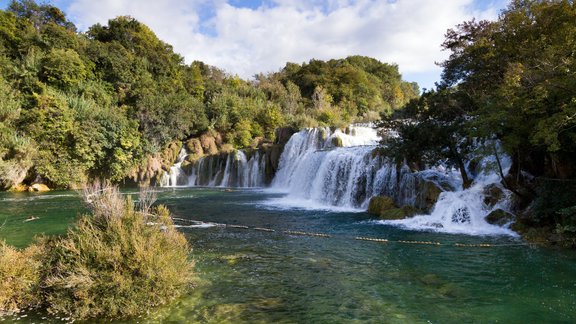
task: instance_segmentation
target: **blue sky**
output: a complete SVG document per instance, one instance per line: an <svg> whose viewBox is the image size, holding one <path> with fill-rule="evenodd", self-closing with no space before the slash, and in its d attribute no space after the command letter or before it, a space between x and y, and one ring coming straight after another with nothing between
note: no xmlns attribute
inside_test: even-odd
<svg viewBox="0 0 576 324"><path fill-rule="evenodd" d="M508 4L509 0L311 0L307 1L285 0L53 0L47 1L63 10L81 31L96 23L106 24L108 19L121 15L130 15L149 26L163 40L173 45L176 52L184 56L187 62L200 60L247 79L258 73L274 72L282 68L286 62L303 63L313 58L318 59L342 58L351 55L364 55L374 57L383 62L397 63L405 81L417 81L422 88L432 88L435 82L439 80L441 69L434 63L443 61L449 55L440 48L447 29L463 21L471 19L495 19L500 11ZM0 8L6 8L10 1L0 0Z"/></svg>

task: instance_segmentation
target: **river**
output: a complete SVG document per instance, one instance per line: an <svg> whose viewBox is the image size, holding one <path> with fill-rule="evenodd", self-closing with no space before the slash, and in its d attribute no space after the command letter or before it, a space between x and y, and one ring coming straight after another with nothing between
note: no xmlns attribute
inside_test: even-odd
<svg viewBox="0 0 576 324"><path fill-rule="evenodd" d="M195 289L172 305L154 312L140 322L235 323L462 323L481 322L534 323L545 322L572 323L576 321L576 253L526 245L518 238L508 235L477 236L412 230L376 221L367 213L328 209L311 209L291 207L276 203L286 194L254 189L158 188L158 202L167 205L177 219L176 223L192 244L198 277ZM77 194L69 191L55 191L44 194L20 193L0 193L0 238L20 247L30 243L35 234L61 234L84 209ZM21 322L61 321L40 313L29 313ZM388 239L388 243L356 240L355 236ZM286 233L287 231L327 234L331 237L308 236ZM402 243L396 241L438 242L442 245ZM496 245L491 247L459 246L454 244L481 244ZM209 223L248 226L249 228L214 226ZM18 322L15 318L4 318L7 323ZM256 227L276 230L272 232L253 229ZM32 221L25 221L31 217L39 217Z"/></svg>

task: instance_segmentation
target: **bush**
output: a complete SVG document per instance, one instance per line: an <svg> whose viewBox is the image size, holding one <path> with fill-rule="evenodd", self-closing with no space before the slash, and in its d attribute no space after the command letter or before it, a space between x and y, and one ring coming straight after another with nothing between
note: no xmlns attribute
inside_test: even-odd
<svg viewBox="0 0 576 324"><path fill-rule="evenodd" d="M0 241L0 314L16 312L20 309L37 306L41 303L39 295L41 258L44 252L41 244L37 245L33 245L21 251L7 245L4 241Z"/></svg>
<svg viewBox="0 0 576 324"><path fill-rule="evenodd" d="M192 264L189 260L189 246L184 236L174 229L168 210L162 206L150 208L152 200L141 198L140 208L135 210L134 202L129 198L123 199L116 188L96 186L85 195L94 214L89 216L83 216L65 237L54 240L50 243L50 251L44 285L48 312L65 315L78 319L94 317L123 318L145 313L152 307L165 304L177 297L191 285Z"/></svg>

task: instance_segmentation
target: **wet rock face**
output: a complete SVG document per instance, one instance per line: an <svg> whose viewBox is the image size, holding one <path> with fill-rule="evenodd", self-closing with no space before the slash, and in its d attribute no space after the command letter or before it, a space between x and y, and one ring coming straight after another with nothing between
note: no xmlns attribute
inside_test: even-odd
<svg viewBox="0 0 576 324"><path fill-rule="evenodd" d="M495 209L495 210L488 214L485 219L487 223L494 225L503 226L511 222L515 219L514 215L505 211L501 209Z"/></svg>
<svg viewBox="0 0 576 324"><path fill-rule="evenodd" d="M492 184L484 188L483 192L484 196L484 202L488 207L492 207L495 205L504 198L504 193L502 189L496 184Z"/></svg>
<svg viewBox="0 0 576 324"><path fill-rule="evenodd" d="M293 134L296 133L296 130L290 127L283 127L281 128L277 128L275 132L275 136L276 136L275 140L275 144L282 145L282 146L286 144L290 139Z"/></svg>
<svg viewBox="0 0 576 324"><path fill-rule="evenodd" d="M420 185L418 197L416 207L421 208L427 211L431 211L438 200L440 194L443 190L438 187L434 182L428 181L422 181Z"/></svg>

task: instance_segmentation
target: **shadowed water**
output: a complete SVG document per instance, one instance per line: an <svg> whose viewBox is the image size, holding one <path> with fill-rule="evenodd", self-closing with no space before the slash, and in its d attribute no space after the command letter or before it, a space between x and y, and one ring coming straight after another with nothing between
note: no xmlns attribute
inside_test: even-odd
<svg viewBox="0 0 576 324"><path fill-rule="evenodd" d="M180 220L176 222L193 245L198 275L197 289L169 307L156 311L142 322L236 323L463 323L486 322L523 323L548 322L568 323L576 321L576 256L573 251L559 251L522 245L486 248L463 248L450 245L456 243L516 244L522 242L510 236L471 236L407 230L375 222L368 214L276 207L270 203L282 195L250 190L227 192L218 189L189 188L185 189L165 189L159 192L159 202L167 205L176 217L189 220L270 228L277 232L262 232L248 229L212 226L196 226L201 223ZM61 233L82 209L77 196L69 191L44 195L0 193L0 216L5 225L0 231L0 237L20 246L27 244L33 235L40 232ZM368 242L353 240L355 236L387 238L393 240L434 241L446 244L439 246ZM325 233L333 236L328 238L287 235L283 230ZM26 321L38 320L42 314L28 314ZM22 222L32 214L41 218L30 222Z"/></svg>

